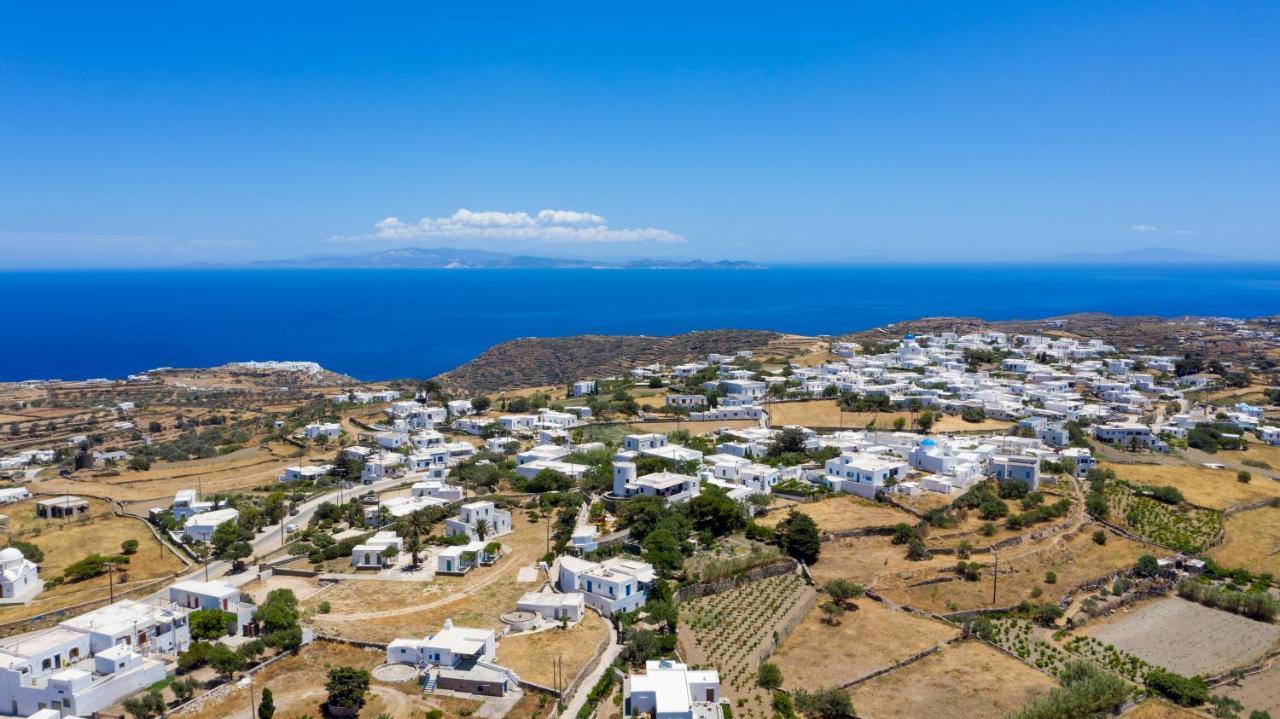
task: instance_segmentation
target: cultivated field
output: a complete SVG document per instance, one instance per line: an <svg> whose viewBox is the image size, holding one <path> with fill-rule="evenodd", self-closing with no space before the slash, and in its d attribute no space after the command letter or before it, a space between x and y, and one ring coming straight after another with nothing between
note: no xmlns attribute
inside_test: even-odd
<svg viewBox="0 0 1280 719"><path fill-rule="evenodd" d="M844 612L839 625L834 626L824 623L822 611L810 611L770 660L779 666L783 674L785 687L794 689L846 683L957 636L960 630L953 626L892 609L878 602L865 598L856 601L858 610Z"/></svg>
<svg viewBox="0 0 1280 719"><path fill-rule="evenodd" d="M1225 541L1207 552L1212 559L1231 567L1244 567L1256 573L1268 572L1280 577L1280 507L1267 507L1233 514L1227 518Z"/></svg>
<svg viewBox="0 0 1280 719"><path fill-rule="evenodd" d="M1212 609L1174 596L1137 605L1103 621L1088 626L1082 633L1134 655L1148 662L1188 676L1197 674L1210 675L1257 660L1280 641L1280 628L1226 612Z"/></svg>
<svg viewBox="0 0 1280 719"><path fill-rule="evenodd" d="M610 630L608 622L595 613L586 611L580 623L566 630L556 628L529 634L511 634L501 639L498 646L496 662L513 670L522 678L546 686L553 685L553 660L562 659L563 679L567 681L576 675L592 657L595 651Z"/></svg>
<svg viewBox="0 0 1280 719"><path fill-rule="evenodd" d="M768 413L771 426L800 425L811 427L861 429L874 420L879 429L891 429L896 418L903 418L910 427L911 417L908 412L840 412L835 400L828 399L806 401L773 403L764 406ZM966 422L958 416L945 415L936 419L932 432L967 432L1004 430L1012 425L1008 422L990 419L977 423Z"/></svg>
<svg viewBox="0 0 1280 719"><path fill-rule="evenodd" d="M963 717L967 719L998 719L1047 694L1057 684L1046 675L979 642L967 641L952 645L909 666L888 673L854 687L850 692L857 715L869 719L896 719L900 717Z"/></svg>
<svg viewBox="0 0 1280 719"><path fill-rule="evenodd" d="M118 565L115 577L115 589L117 594L139 584L178 572L186 566L168 548L158 542L141 520L113 515L105 502L90 499L90 515L72 520L38 520L34 514L34 499L7 506L12 529L12 538L35 544L45 554L40 566L40 580L46 581L61 575L67 567L91 554L119 555L123 541L132 539L139 541L139 549L128 564ZM0 622L30 617L66 607L110 597L109 576L105 575L77 582L68 582L43 592L27 605L0 606Z"/></svg>
<svg viewBox="0 0 1280 719"><path fill-rule="evenodd" d="M1220 509L1264 499L1280 496L1280 482L1267 481L1256 479L1248 484L1237 482L1235 471L1211 469L1197 466L1178 466L1119 464L1107 464L1103 466L1114 469L1118 478L1141 484L1172 486L1180 490L1188 502L1201 506Z"/></svg>
<svg viewBox="0 0 1280 719"><path fill-rule="evenodd" d="M907 513L883 504L878 504L849 495L843 494L808 503L801 503L783 499L775 500L769 512L757 520L759 524L772 527L787 517L790 507L811 517L825 533L858 528L890 526L900 522L916 522L915 518Z"/></svg>
<svg viewBox="0 0 1280 719"><path fill-rule="evenodd" d="M681 654L691 665L713 665L720 673L722 695L732 700L744 700L744 706L734 708L735 716L756 719L766 719L773 715L768 694L757 686L756 677L760 652L772 643L774 634L804 610L814 593L796 574L786 574L743 584L731 590L682 603L678 631Z"/></svg>

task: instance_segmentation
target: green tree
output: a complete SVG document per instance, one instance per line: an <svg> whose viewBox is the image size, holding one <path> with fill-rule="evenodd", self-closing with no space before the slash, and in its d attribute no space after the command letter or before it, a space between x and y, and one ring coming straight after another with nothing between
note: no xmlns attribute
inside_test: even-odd
<svg viewBox="0 0 1280 719"><path fill-rule="evenodd" d="M821 550L821 540L817 524L807 515L792 508L786 517L775 527L775 535L779 544L786 554L806 564L812 564L817 561Z"/></svg>
<svg viewBox="0 0 1280 719"><path fill-rule="evenodd" d="M135 539L127 539L122 542L121 545L122 554L126 555L130 555L134 554L138 551L140 544L139 540Z"/></svg>
<svg viewBox="0 0 1280 719"><path fill-rule="evenodd" d="M215 644L209 652L208 663L224 681L228 681L234 677L235 673L243 670L247 665L247 661L244 656L222 644Z"/></svg>
<svg viewBox="0 0 1280 719"><path fill-rule="evenodd" d="M836 602L846 607L850 601L862 597L865 593L865 589L862 585L846 579L831 579L823 586L826 593Z"/></svg>
<svg viewBox="0 0 1280 719"><path fill-rule="evenodd" d="M328 678L326 684L329 705L342 708L358 708L363 702L364 696L368 690L371 677L368 671L347 666L332 667L328 673Z"/></svg>
<svg viewBox="0 0 1280 719"><path fill-rule="evenodd" d="M746 519L741 505L729 497L722 488L708 486L696 497L689 501L689 513L695 529L708 532L717 537L725 535L743 528L746 524Z"/></svg>
<svg viewBox="0 0 1280 719"><path fill-rule="evenodd" d="M123 708L135 719L150 719L161 716L166 708L166 703L159 689L151 689L144 695L125 700L122 704Z"/></svg>
<svg viewBox="0 0 1280 719"><path fill-rule="evenodd" d="M272 692L269 688L263 688L261 698L257 710L257 715L258 719L274 719L275 710Z"/></svg>
<svg viewBox="0 0 1280 719"><path fill-rule="evenodd" d="M190 634L193 639L211 641L231 633L228 628L234 626L236 619L234 614L215 609L202 609L191 612L189 616Z"/></svg>
<svg viewBox="0 0 1280 719"><path fill-rule="evenodd" d="M1140 575L1150 577L1156 576L1159 572L1159 566L1158 561L1154 556L1147 554L1139 557L1136 566L1136 570Z"/></svg>

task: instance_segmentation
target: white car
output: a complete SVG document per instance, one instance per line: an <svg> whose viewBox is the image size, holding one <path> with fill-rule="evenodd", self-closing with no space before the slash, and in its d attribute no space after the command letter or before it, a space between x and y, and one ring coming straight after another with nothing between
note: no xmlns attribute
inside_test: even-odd
<svg viewBox="0 0 1280 719"><path fill-rule="evenodd" d="M290 523L285 525L285 533L293 533L298 531L298 525L295 523Z"/></svg>

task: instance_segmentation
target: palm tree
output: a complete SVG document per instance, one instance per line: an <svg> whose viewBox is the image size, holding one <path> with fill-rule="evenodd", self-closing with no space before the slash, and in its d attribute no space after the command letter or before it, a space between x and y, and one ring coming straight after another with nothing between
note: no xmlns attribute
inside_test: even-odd
<svg viewBox="0 0 1280 719"><path fill-rule="evenodd" d="M418 552L421 547L421 538L430 530L430 523L421 509L407 514L404 529L408 532L407 542L411 548L412 565L416 568L419 564Z"/></svg>
<svg viewBox="0 0 1280 719"><path fill-rule="evenodd" d="M479 540L479 541L483 542L487 536L491 534L494 528L488 520L481 518L473 522L473 529Z"/></svg>
<svg viewBox="0 0 1280 719"><path fill-rule="evenodd" d="M384 526L390 522L393 518L390 509L384 505L379 507L376 514L379 527L380 526Z"/></svg>

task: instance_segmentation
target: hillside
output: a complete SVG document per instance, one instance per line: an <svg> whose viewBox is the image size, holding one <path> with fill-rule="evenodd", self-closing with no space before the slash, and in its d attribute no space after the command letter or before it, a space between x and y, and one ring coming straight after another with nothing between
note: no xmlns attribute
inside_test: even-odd
<svg viewBox="0 0 1280 719"><path fill-rule="evenodd" d="M435 378L446 385L472 392L490 392L507 389L572 383L576 380L622 373L633 367L658 362L669 365L701 358L712 352L726 353L749 349L760 349L785 336L775 332L752 330L712 330L669 336L620 336L586 335L555 338L532 338L512 340L492 347L474 359Z"/></svg>

